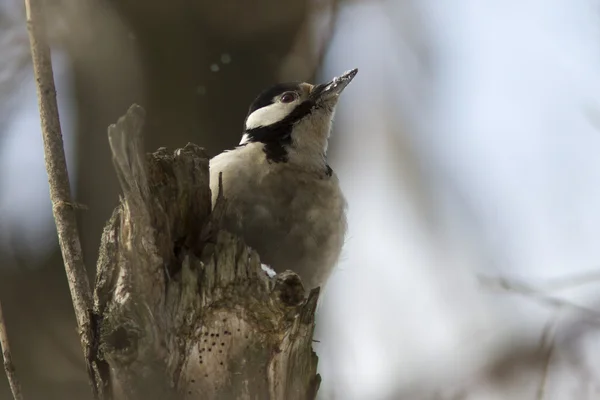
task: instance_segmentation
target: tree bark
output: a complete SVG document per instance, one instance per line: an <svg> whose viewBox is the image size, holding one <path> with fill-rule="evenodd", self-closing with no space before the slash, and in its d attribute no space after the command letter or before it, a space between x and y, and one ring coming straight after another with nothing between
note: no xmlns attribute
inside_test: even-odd
<svg viewBox="0 0 600 400"><path fill-rule="evenodd" d="M134 105L117 123L109 128L109 139L114 163L124 195L103 232L94 297L95 307L96 343L93 363L104 398L133 399L244 399L299 400L314 399L321 379L316 372L318 359L312 348L314 317L319 292L316 288L306 296L299 277L290 271L270 277L263 271L258 255L239 239L220 229L220 221L227 194L222 192L212 212L207 157L202 149L191 143L171 154L164 147L152 154L144 155L141 131L145 115L143 108Z"/></svg>

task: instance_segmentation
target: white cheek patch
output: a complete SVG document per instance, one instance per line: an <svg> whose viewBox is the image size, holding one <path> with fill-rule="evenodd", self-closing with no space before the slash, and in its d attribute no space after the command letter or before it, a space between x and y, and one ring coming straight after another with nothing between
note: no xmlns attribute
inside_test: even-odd
<svg viewBox="0 0 600 400"><path fill-rule="evenodd" d="M258 127L271 125L282 120L293 111L296 105L297 101L289 103L282 103L278 102L262 108L258 109L248 116L246 123L246 129L253 129Z"/></svg>

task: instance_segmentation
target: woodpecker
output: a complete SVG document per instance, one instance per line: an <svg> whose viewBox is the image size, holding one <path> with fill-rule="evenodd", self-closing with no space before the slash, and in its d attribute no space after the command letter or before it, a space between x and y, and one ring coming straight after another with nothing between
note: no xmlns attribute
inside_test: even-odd
<svg viewBox="0 0 600 400"><path fill-rule="evenodd" d="M262 262L277 272L292 270L300 276L306 289L324 286L340 256L346 232L346 201L340 188L338 178L327 162L327 150L335 109L341 93L357 74L358 69L353 69L327 83L315 85L304 82L279 83L265 90L251 103L245 121L242 139L237 147L223 152L210 160L210 183L213 207L219 191L219 174L222 174L223 194L228 201L223 223L226 230L241 237L247 245L257 251Z"/></svg>

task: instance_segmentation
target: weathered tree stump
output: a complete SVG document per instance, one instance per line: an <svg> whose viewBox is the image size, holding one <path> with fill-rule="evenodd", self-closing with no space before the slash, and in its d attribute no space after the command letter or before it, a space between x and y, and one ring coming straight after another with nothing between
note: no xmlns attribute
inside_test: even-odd
<svg viewBox="0 0 600 400"><path fill-rule="evenodd" d="M103 398L130 399L242 399L301 400L314 399L321 379L316 372L318 359L312 348L314 317L319 291L315 288L307 297L298 275L290 271L271 277L263 271L258 255L238 238L220 229L220 216L228 193L221 193L212 213L207 155L193 143L171 154L162 148L152 154L144 154L142 131L145 113L141 107L135 105L115 124L108 128L114 164L124 195L103 232L94 297L94 316L96 343L90 360L100 385L99 390Z"/></svg>

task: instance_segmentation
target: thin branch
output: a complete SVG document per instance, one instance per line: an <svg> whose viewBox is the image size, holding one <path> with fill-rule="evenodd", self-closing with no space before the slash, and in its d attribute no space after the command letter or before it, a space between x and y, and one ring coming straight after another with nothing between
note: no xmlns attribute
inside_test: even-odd
<svg viewBox="0 0 600 400"><path fill-rule="evenodd" d="M53 213L75 312L81 342L94 394L97 398L97 390L94 374L90 367L91 346L94 342L90 318L92 307L92 296L85 266L83 261L81 245L77 228L74 203L71 198L70 187L60 124L52 66L50 50L46 37L44 22L43 3L39 1L25 0L28 31L37 90L43 140L45 161L48 176Z"/></svg>
<svg viewBox="0 0 600 400"><path fill-rule="evenodd" d="M492 277L480 276L478 280L489 287L494 287L505 291L511 293L519 294L543 304L553 307L568 309L582 313L588 319L596 323L600 322L600 312L592 308L580 305L567 300L558 298L548 295L543 291L541 291L535 287L529 285L512 279L510 280L500 277Z"/></svg>
<svg viewBox="0 0 600 400"><path fill-rule="evenodd" d="M2 306L0 302L0 348L2 352L4 363L4 367L6 374L13 396L14 400L23 400L23 396L21 391L21 387L17 378L14 365L12 361L11 351L9 345L5 321L3 315Z"/></svg>
<svg viewBox="0 0 600 400"><path fill-rule="evenodd" d="M573 274L562 277L553 278L545 282L536 285L540 291L549 292L554 292L556 291L573 289L582 286L597 283L600 281L600 270L596 270L589 271Z"/></svg>
<svg viewBox="0 0 600 400"><path fill-rule="evenodd" d="M555 348L555 335L561 310L559 308L554 317L549 320L544 328L540 342L540 350L544 358L543 365L542 377L538 386L536 400L543 400L545 397L550 367Z"/></svg>

